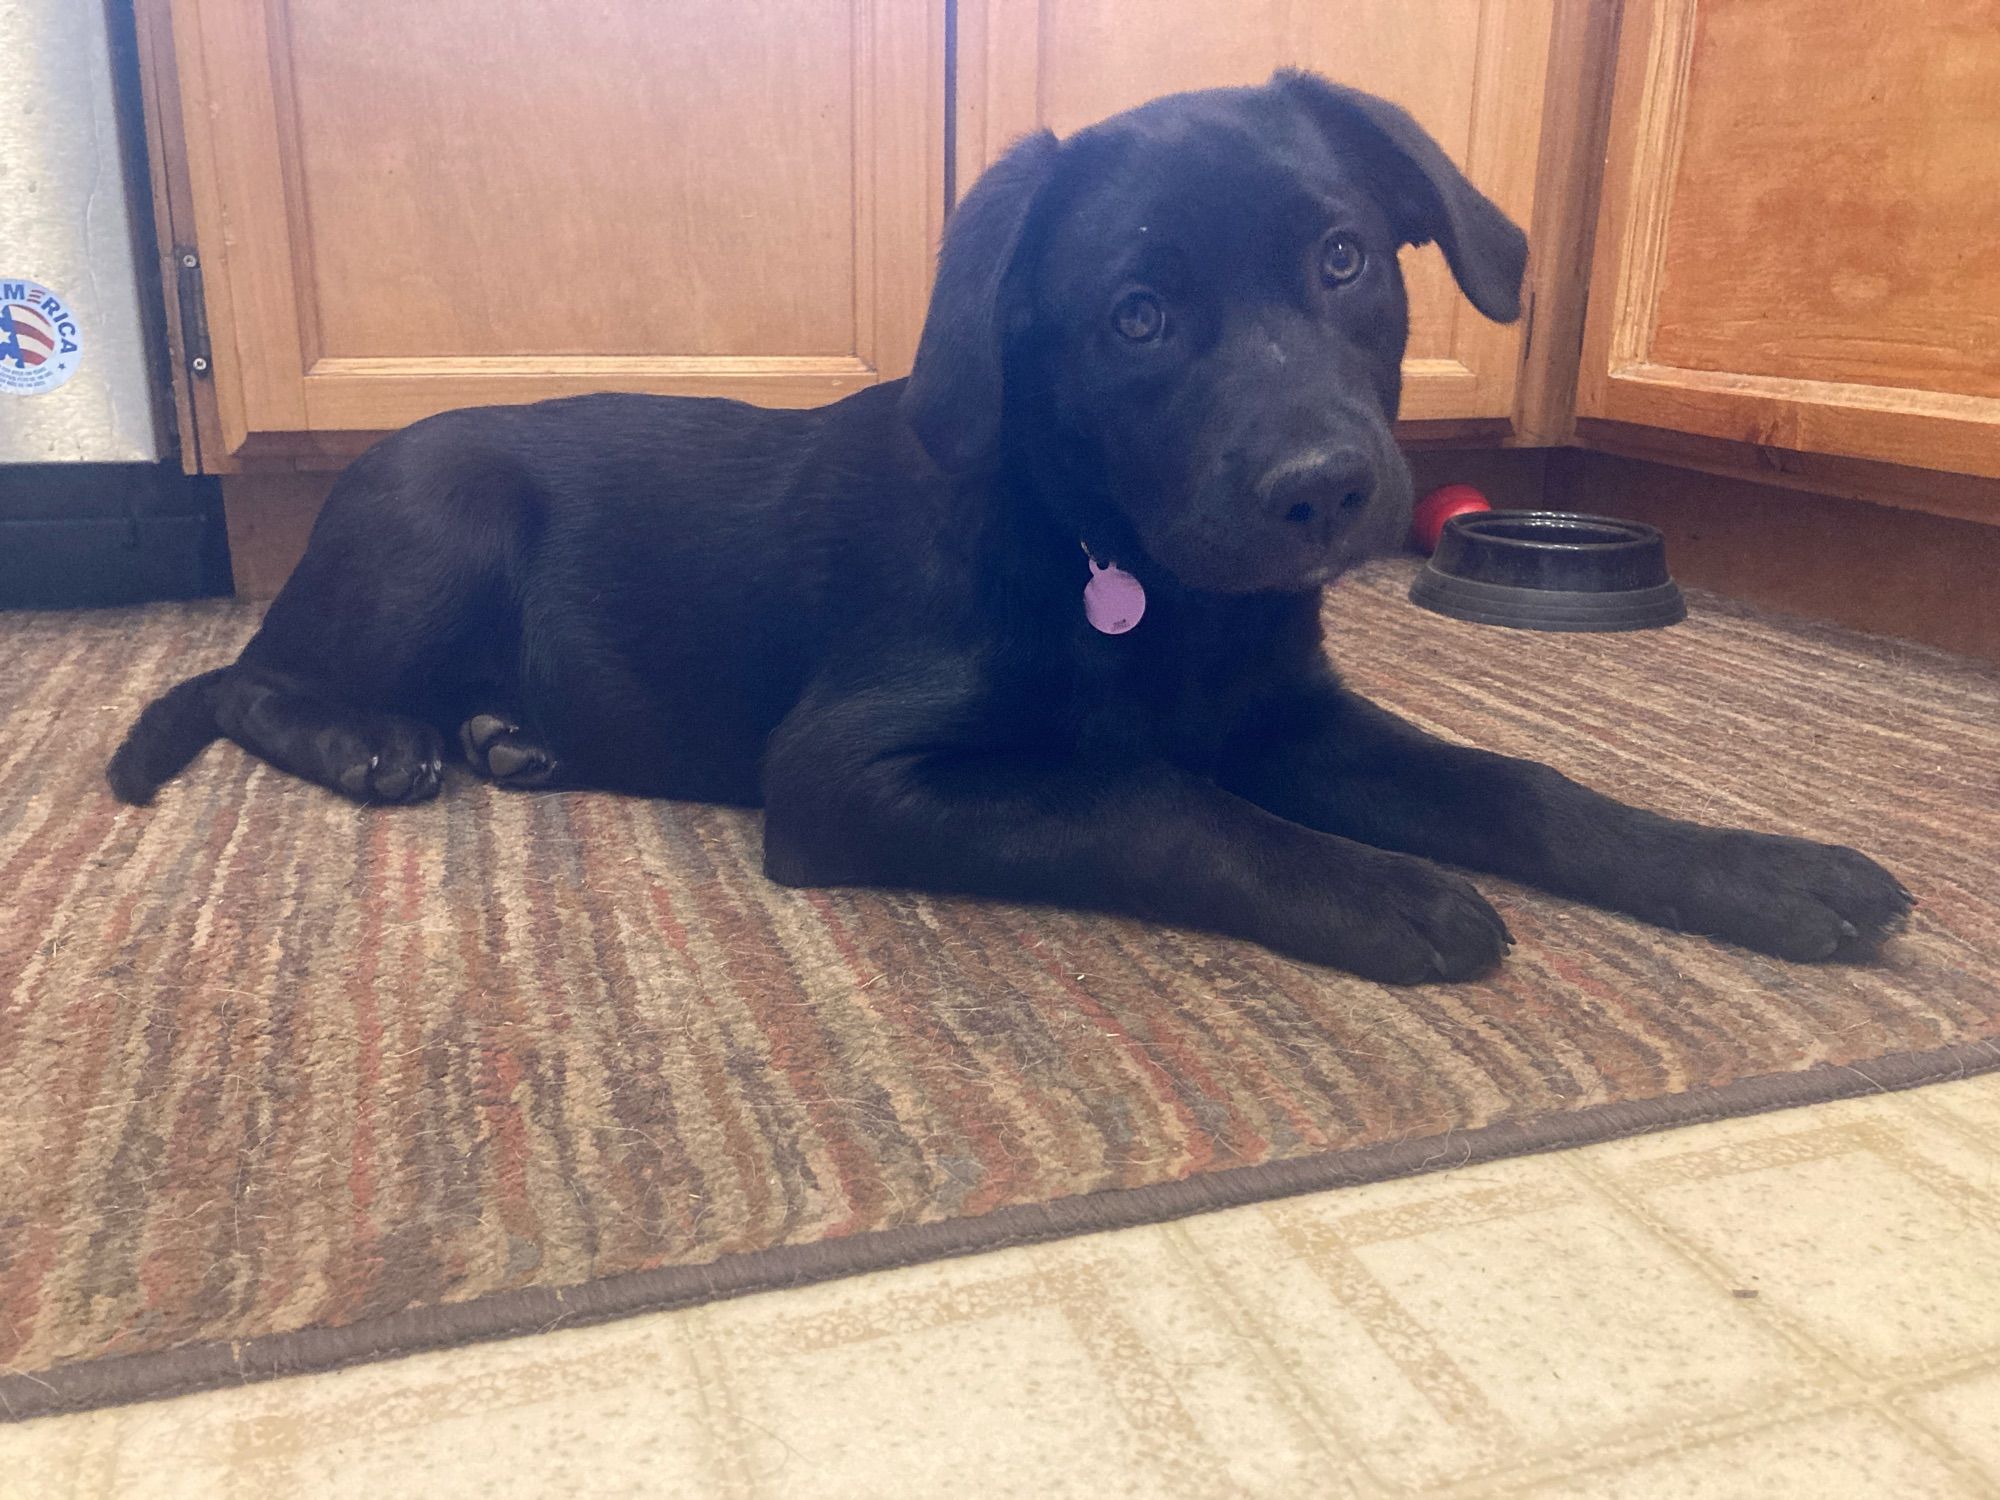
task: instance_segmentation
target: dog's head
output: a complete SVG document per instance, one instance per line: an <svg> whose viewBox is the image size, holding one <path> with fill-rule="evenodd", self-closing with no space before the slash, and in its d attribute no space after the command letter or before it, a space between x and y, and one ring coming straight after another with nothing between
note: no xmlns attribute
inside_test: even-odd
<svg viewBox="0 0 2000 1500"><path fill-rule="evenodd" d="M1466 297L1490 319L1516 318L1527 244L1519 228L1465 180L1432 139L1397 106L1303 73L1281 73L1263 88L1217 90L1158 99L1059 142L1047 132L1025 138L978 180L950 221L904 411L924 446L947 471L977 470L1011 453L1044 474L1081 529L1094 508L1128 531L1150 558L1192 587L1232 592L1316 587L1352 560L1393 543L1409 525L1409 477L1391 438L1408 324L1398 247L1437 241Z"/></svg>

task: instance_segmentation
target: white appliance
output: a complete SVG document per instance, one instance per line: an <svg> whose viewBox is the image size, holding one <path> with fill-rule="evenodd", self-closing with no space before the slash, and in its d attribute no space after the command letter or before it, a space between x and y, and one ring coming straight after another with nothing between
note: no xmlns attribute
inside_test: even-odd
<svg viewBox="0 0 2000 1500"><path fill-rule="evenodd" d="M140 275L152 275L152 251L135 245L133 196L147 185L127 157L119 120L105 0L0 0L0 59L5 59L5 104L0 106L0 464L151 463L165 453L163 388Z"/></svg>

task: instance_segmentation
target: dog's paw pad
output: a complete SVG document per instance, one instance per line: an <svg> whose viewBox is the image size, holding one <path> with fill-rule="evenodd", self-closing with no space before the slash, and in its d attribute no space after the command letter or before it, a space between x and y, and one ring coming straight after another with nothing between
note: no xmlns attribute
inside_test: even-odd
<svg viewBox="0 0 2000 1500"><path fill-rule="evenodd" d="M459 741L465 759L476 769L484 773L486 750L497 741L520 733L520 726L504 717L489 713L474 714L462 723L459 730Z"/></svg>
<svg viewBox="0 0 2000 1500"><path fill-rule="evenodd" d="M501 716L481 713L464 721L458 735L467 761L477 773L509 788L548 785L557 771L557 761L547 750L526 736L520 726Z"/></svg>
<svg viewBox="0 0 2000 1500"><path fill-rule="evenodd" d="M372 774L379 761L379 756L371 756L351 760L339 773L336 779L339 789L345 794L358 800L369 800Z"/></svg>

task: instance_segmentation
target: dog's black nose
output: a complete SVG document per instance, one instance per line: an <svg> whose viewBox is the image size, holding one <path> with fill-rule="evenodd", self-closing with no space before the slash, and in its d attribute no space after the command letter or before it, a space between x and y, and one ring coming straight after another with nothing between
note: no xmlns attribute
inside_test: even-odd
<svg viewBox="0 0 2000 1500"><path fill-rule="evenodd" d="M1374 495L1376 479L1373 466L1361 452L1351 449L1318 450L1281 463L1270 472L1261 487L1267 515L1308 532L1322 541L1349 523Z"/></svg>

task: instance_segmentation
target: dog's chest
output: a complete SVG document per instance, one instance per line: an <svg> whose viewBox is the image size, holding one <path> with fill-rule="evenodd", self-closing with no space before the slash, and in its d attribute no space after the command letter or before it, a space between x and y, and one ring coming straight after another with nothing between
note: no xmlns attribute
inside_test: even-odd
<svg viewBox="0 0 2000 1500"><path fill-rule="evenodd" d="M1069 710L1079 749L1088 754L1166 759L1200 773L1210 772L1242 729L1244 718L1272 681L1275 651L1267 629L1246 629L1237 621L1218 623L1191 611L1150 611L1137 630L1115 637L1086 632L1075 639Z"/></svg>

